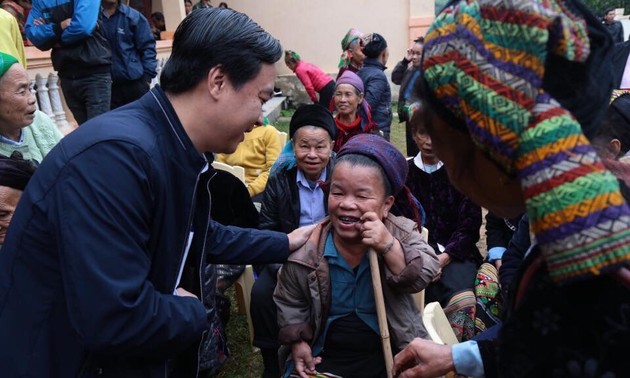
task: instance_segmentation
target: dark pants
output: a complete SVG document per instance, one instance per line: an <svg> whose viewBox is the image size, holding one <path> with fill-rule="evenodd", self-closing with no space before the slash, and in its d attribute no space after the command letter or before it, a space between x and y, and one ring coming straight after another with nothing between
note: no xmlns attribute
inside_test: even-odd
<svg viewBox="0 0 630 378"><path fill-rule="evenodd" d="M334 94L335 86L335 82L334 80L330 82L319 92L319 101L318 103L323 106L327 109L329 109L329 106Z"/></svg>
<svg viewBox="0 0 630 378"><path fill-rule="evenodd" d="M134 101L138 99L148 92L150 88L149 83L143 78L131 81L116 81L112 83L111 100L111 108L112 110Z"/></svg>
<svg viewBox="0 0 630 378"><path fill-rule="evenodd" d="M441 278L436 282L431 283L425 290L425 303L439 302L444 309L452 297L456 294L460 293L465 290L473 290L478 267L475 262L468 260L460 261L456 260L452 260L447 266L443 268Z"/></svg>
<svg viewBox="0 0 630 378"><path fill-rule="evenodd" d="M277 274L280 264L272 264L266 265L260 270L259 275L252 288L250 307L251 316L254 330L254 334L253 345L260 348L279 348L278 337L279 329L277 321L277 311L275 303L273 300L273 295L277 282Z"/></svg>
<svg viewBox="0 0 630 378"><path fill-rule="evenodd" d="M279 264L264 265L258 272L258 277L253 286L251 294L250 311L254 332L253 345L261 349L261 355L263 359L264 369L262 376L264 378L277 378L280 374L280 367L278 357L279 344L278 339L279 327L277 321L277 309L273 299L273 295L277 282L277 273L281 265Z"/></svg>
<svg viewBox="0 0 630 378"><path fill-rule="evenodd" d="M407 156L410 157L415 157L419 152L419 150L413 138L412 126L410 122L406 120L405 125L406 146Z"/></svg>
<svg viewBox="0 0 630 378"><path fill-rule="evenodd" d="M61 87L66 103L71 111L77 123L80 125L86 121L110 110L111 87L112 83L110 73L99 73L83 77L65 77L61 78Z"/></svg>

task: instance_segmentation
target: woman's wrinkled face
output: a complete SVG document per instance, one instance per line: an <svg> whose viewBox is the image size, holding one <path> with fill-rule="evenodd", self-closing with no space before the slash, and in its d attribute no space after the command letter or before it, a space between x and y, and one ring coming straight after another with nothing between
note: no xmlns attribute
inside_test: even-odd
<svg viewBox="0 0 630 378"><path fill-rule="evenodd" d="M350 48L351 54L351 60L352 64L356 67L360 67L362 66L365 59L365 55L363 52L363 48L361 43L355 43L351 49Z"/></svg>
<svg viewBox="0 0 630 378"><path fill-rule="evenodd" d="M425 106L417 110L413 117L412 122L424 121L424 126L431 139L432 149L436 156L442 161L450 179L453 185L477 204L502 217L514 217L523 213L525 209L519 180L508 176L479 148L472 141L468 133L448 124L440 117Z"/></svg>
<svg viewBox="0 0 630 378"><path fill-rule="evenodd" d="M363 99L363 94L358 92L358 91L353 85L349 84L340 84L336 87L333 99L336 110L341 114L348 116L352 116L356 114L359 105Z"/></svg>
<svg viewBox="0 0 630 378"><path fill-rule="evenodd" d="M323 171L328 164L332 153L332 148L333 144L330 136L326 130L320 127L312 126L303 126L296 131L293 137L293 147L297 162L297 166L303 173L306 178L311 181L317 181L320 177Z"/></svg>
<svg viewBox="0 0 630 378"><path fill-rule="evenodd" d="M360 243L362 239L361 232L361 217L368 212L375 212L380 219L385 219L394 201L394 197L386 194L385 189L384 179L378 169L371 167L361 166L343 162L336 164L332 174L328 204L328 208L331 224L337 237L350 243Z"/></svg>
<svg viewBox="0 0 630 378"><path fill-rule="evenodd" d="M0 79L0 131L6 131L18 129L28 126L33 122L35 116L36 106L36 98L30 90L30 82L26 70L18 64L13 64Z"/></svg>
<svg viewBox="0 0 630 378"><path fill-rule="evenodd" d="M3 244L6 236L7 230L10 224L11 220L16 208L20 198L22 194L22 191L9 187L5 186L0 186L0 244Z"/></svg>

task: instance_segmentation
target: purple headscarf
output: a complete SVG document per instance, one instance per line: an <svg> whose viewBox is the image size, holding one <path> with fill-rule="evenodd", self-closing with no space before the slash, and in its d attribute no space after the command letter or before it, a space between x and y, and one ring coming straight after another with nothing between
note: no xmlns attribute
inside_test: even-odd
<svg viewBox="0 0 630 378"><path fill-rule="evenodd" d="M365 91L364 88L364 84L360 77L352 71L347 70L336 80L335 89L341 84L349 84L356 88L362 95ZM361 129L365 131L367 127L371 122L371 111L370 106L364 98L358 107L357 111L361 118ZM331 104L331 111L335 110L334 109L334 104Z"/></svg>

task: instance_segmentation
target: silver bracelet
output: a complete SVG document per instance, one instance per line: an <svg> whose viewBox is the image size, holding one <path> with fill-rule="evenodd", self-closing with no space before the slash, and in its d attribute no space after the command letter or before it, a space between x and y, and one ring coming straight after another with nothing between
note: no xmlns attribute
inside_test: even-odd
<svg viewBox="0 0 630 378"><path fill-rule="evenodd" d="M392 239L392 241L388 244L382 252L381 254L384 256L385 255L390 252L394 245L396 240L393 236Z"/></svg>

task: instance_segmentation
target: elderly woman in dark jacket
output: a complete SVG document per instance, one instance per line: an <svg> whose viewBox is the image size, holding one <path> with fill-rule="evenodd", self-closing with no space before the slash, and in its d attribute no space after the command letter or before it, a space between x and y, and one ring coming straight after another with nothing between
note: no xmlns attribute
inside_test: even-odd
<svg viewBox="0 0 630 378"><path fill-rule="evenodd" d="M320 184L328 180L332 170L332 148L336 135L336 128L331 112L319 105L305 105L297 110L291 120L289 134L291 141L283 150L272 169L263 197L260 215L260 228L288 233L303 225L316 224L326 216L326 194ZM280 264L264 266L258 269L259 277L253 286L251 300L251 312L254 331L253 345L260 348L265 368L263 377L278 377L280 373L278 363L278 331L276 309L272 296L277 281L276 277Z"/></svg>

